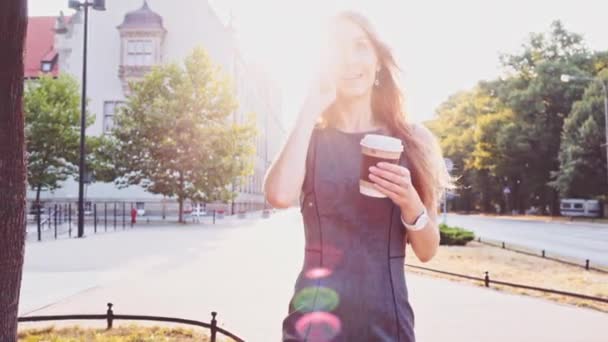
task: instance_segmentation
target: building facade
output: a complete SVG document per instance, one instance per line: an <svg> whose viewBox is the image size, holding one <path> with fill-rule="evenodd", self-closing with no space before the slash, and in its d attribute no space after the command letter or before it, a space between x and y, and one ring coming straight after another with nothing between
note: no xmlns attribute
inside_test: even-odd
<svg viewBox="0 0 608 342"><path fill-rule="evenodd" d="M203 47L218 66L232 78L239 106L232 119L237 122L243 122L248 112L256 113L259 136L256 141L255 170L244 185L234 186L239 195L234 205L228 205L228 210L247 210L263 208L265 203L261 188L263 177L286 134L281 118L281 95L278 87L261 68L246 62L239 51L238 43L231 25L222 21L207 1L183 0L124 0L108 2L106 11L90 11L89 16L87 91L88 111L96 116L95 122L87 128L87 136L95 136L108 133L114 125L114 115L129 95L128 82L142 79L152 66L172 62L180 63L197 47ZM70 17L56 17L52 46L55 62L52 71L70 74L79 82L82 78L83 42L83 14L81 10ZM172 201L159 195L152 194L137 186L119 189L110 183L95 182L86 186L86 202L121 201L148 203ZM77 183L70 179L62 188L40 196L46 201L75 201L78 195ZM28 198L34 198L30 192Z"/></svg>

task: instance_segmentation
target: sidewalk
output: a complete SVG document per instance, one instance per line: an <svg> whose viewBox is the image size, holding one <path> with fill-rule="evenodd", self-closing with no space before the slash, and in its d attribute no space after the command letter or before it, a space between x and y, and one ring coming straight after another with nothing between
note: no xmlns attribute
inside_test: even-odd
<svg viewBox="0 0 608 342"><path fill-rule="evenodd" d="M217 311L219 325L250 341L280 341L281 321L286 312L293 285L302 262L303 232L297 210L278 211L271 219L262 220L250 219L229 225L230 229L206 226L202 229L194 226L180 227L178 234L175 229L161 228L145 230L133 230L124 234L108 234L80 241L68 240L28 247L24 284L32 289L32 276L50 274L57 278L55 284L47 283L38 289L56 286L62 288L76 278L88 279L91 284L49 301L47 306L34 311L30 315L104 313L107 301L114 303L114 314L135 314L169 316L209 321L211 311ZM418 342L473 341L596 342L605 341L605 328L608 324L608 314L559 304L539 299L502 293L494 290L406 273L410 296L415 313ZM76 322L54 322L57 326L70 325ZM93 323L104 327L104 321Z"/></svg>
<svg viewBox="0 0 608 342"><path fill-rule="evenodd" d="M407 274L410 297L416 316L416 325L417 339L424 342L445 341L463 342L468 341L482 341L505 342L519 341L548 342L598 342L607 340L605 327L608 322L608 314L587 309L564 305L532 297L515 295L462 283L457 283L441 279L423 277L411 274Z"/></svg>

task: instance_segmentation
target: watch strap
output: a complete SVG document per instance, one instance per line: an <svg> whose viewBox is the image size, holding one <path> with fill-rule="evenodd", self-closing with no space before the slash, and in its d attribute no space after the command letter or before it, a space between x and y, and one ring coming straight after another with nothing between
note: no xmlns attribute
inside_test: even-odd
<svg viewBox="0 0 608 342"><path fill-rule="evenodd" d="M418 227L421 222L421 218L426 215L428 215L426 207L424 207L423 211L417 216L413 224L408 224L404 219L402 213L400 216L401 221L405 227L409 230L415 231L423 228L425 227Z"/></svg>

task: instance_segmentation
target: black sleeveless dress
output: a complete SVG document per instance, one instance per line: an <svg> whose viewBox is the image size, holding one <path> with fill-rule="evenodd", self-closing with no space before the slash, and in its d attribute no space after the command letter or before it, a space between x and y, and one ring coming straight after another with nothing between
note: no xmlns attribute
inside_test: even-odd
<svg viewBox="0 0 608 342"><path fill-rule="evenodd" d="M306 174L300 201L305 231L305 255L303 267L296 281L294 293L289 303L288 314L283 321L283 341L336 342L374 341L391 342L414 342L414 313L409 302L404 272L405 244L405 229L400 220L400 209L388 198L373 198L359 194L359 185L361 154L360 141L366 133L389 134L385 131L346 133L333 128L315 128L311 137L306 160ZM402 157L399 164L405 165Z"/></svg>

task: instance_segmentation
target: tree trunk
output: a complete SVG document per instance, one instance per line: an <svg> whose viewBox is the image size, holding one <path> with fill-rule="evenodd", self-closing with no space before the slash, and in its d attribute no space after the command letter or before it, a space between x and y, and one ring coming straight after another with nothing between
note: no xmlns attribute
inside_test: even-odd
<svg viewBox="0 0 608 342"><path fill-rule="evenodd" d="M26 174L23 106L22 102L24 69L23 62L24 42L27 26L27 0L2 0L0 4L0 45L2 49L0 56L0 341L17 342L17 323L19 300L23 266L25 243Z"/></svg>
<svg viewBox="0 0 608 342"><path fill-rule="evenodd" d="M178 197L179 207L179 211L178 222L180 223L184 223L183 216L183 207L184 195L183 197L184 191L184 177L182 172L180 170L179 175L179 192Z"/></svg>
<svg viewBox="0 0 608 342"><path fill-rule="evenodd" d="M180 197L178 197L179 208L178 221L179 223L183 223L183 199Z"/></svg>
<svg viewBox="0 0 608 342"><path fill-rule="evenodd" d="M483 170L479 174L481 178L482 187L481 192L483 212L486 213L490 213L495 212L491 205L492 200L490 190L490 185L489 176L487 171Z"/></svg>
<svg viewBox="0 0 608 342"><path fill-rule="evenodd" d="M560 204L559 193L557 189L552 189L551 197L551 202L550 206L551 212L553 216L560 216Z"/></svg>

